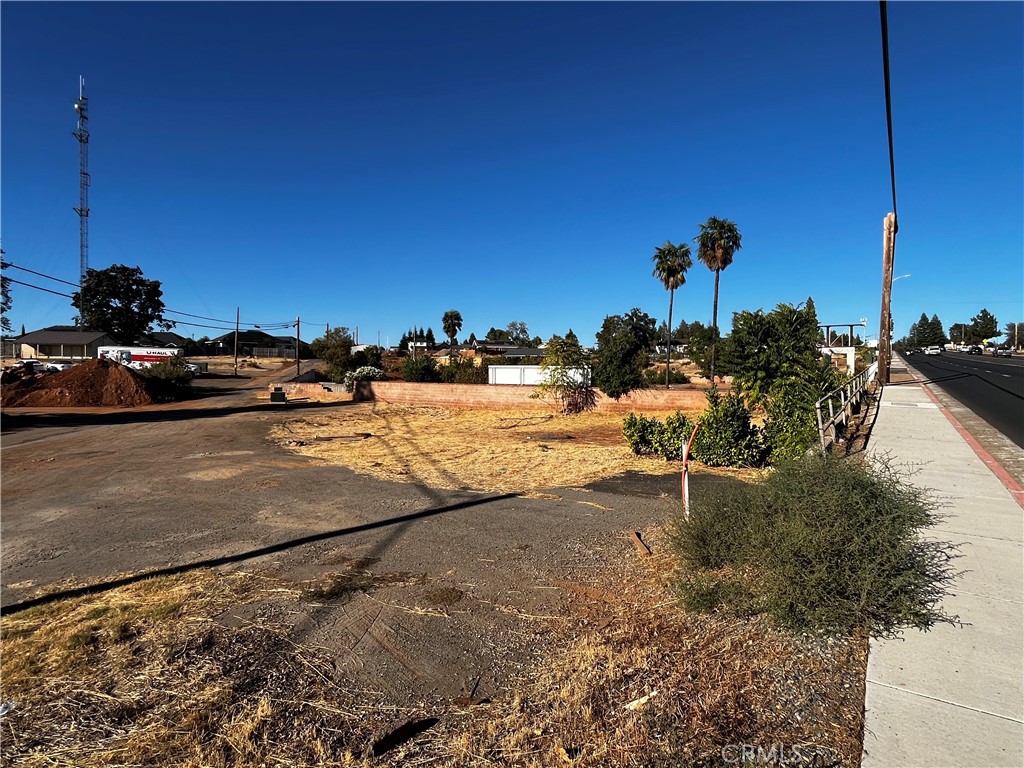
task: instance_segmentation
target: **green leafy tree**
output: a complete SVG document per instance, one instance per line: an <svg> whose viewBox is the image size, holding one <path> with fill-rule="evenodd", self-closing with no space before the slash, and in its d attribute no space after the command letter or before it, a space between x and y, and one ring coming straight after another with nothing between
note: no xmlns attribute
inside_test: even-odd
<svg viewBox="0 0 1024 768"><path fill-rule="evenodd" d="M351 354L351 360L347 365L349 371L364 367L380 369L382 368L383 355L385 351L383 347L376 345L369 345L364 348Z"/></svg>
<svg viewBox="0 0 1024 768"><path fill-rule="evenodd" d="M969 325L962 323L955 323L949 327L949 337L953 342L968 343L971 341L971 333Z"/></svg>
<svg viewBox="0 0 1024 768"><path fill-rule="evenodd" d="M348 328L344 327L335 327L320 337L313 340L310 345L311 351L315 357L324 361L328 364L328 376L332 381L339 382L343 380L344 374L358 366L358 362L353 358L352 351L354 340Z"/></svg>
<svg viewBox="0 0 1024 768"><path fill-rule="evenodd" d="M519 321L513 321L508 324L506 331L506 336L507 340L521 347L529 346L530 340L530 336L526 323Z"/></svg>
<svg viewBox="0 0 1024 768"><path fill-rule="evenodd" d="M719 329L718 322L718 309L720 273L732 263L735 253L741 249L741 235L735 224L729 220L711 217L700 226L700 233L694 240L698 248L697 255L699 261L707 266L715 275L715 281L712 324L717 333ZM716 344L712 343L711 352L710 377L714 380L716 365Z"/></svg>
<svg viewBox="0 0 1024 768"><path fill-rule="evenodd" d="M628 315L607 316L597 337L596 361L593 373L593 381L607 396L617 399L633 390L647 387L643 373L648 361L648 350L655 339L656 321L636 307Z"/></svg>
<svg viewBox="0 0 1024 768"><path fill-rule="evenodd" d="M478 341L476 336L475 335L472 331L467 341L467 343L471 345L475 345Z"/></svg>
<svg viewBox="0 0 1024 768"><path fill-rule="evenodd" d="M1000 335L997 319L988 310L983 308L978 314L971 319L970 329L971 341L982 341L991 339Z"/></svg>
<svg viewBox="0 0 1024 768"><path fill-rule="evenodd" d="M461 314L458 310L452 309L444 313L442 319L442 324L445 335L449 338L449 360L454 359L455 349L457 345L457 334L462 330L463 320Z"/></svg>
<svg viewBox="0 0 1024 768"><path fill-rule="evenodd" d="M665 384L667 389L670 385L671 349L671 337L668 331L672 325L674 294L675 290L685 284L687 270L692 266L690 247L686 244L673 245L670 241L666 241L663 245L658 247L652 257L654 264L653 276L661 282L670 295L668 318L666 329L666 361Z"/></svg>
<svg viewBox="0 0 1024 768"><path fill-rule="evenodd" d="M160 281L145 279L140 268L121 265L114 265L102 270L88 269L80 290L72 294L72 306L78 310L80 320L83 326L106 332L122 344L136 343L153 330L154 326L166 330L173 328L175 324L162 316L165 310Z"/></svg>
<svg viewBox="0 0 1024 768"><path fill-rule="evenodd" d="M553 399L558 405L561 412L565 414L575 414L590 410L596 406L596 395L590 381L589 358L581 346L574 332L570 329L564 338L556 335L549 340L541 365L543 382L537 386L533 396Z"/></svg>
<svg viewBox="0 0 1024 768"><path fill-rule="evenodd" d="M433 359L427 356L423 356L418 358L412 357L405 358L403 365L403 377L406 382L435 383L441 381L441 376L434 364Z"/></svg>
<svg viewBox="0 0 1024 768"><path fill-rule="evenodd" d="M436 339L432 328L428 327L426 332L424 336L424 340L427 345L427 349L433 350L436 346Z"/></svg>
<svg viewBox="0 0 1024 768"><path fill-rule="evenodd" d="M776 381L803 377L827 364L818 350L818 321L813 300L809 298L801 308L781 303L770 313L742 311L734 314L731 338L735 357L734 385L744 394L752 405L760 404Z"/></svg>
<svg viewBox="0 0 1024 768"><path fill-rule="evenodd" d="M12 306L12 298L10 290L10 280L5 272L9 268L9 264L1 259L5 252L0 248L0 332L9 333L12 329L8 315Z"/></svg>
<svg viewBox="0 0 1024 768"><path fill-rule="evenodd" d="M509 341L508 331L504 329L498 329L494 327L491 327L485 337L485 340L492 341Z"/></svg>

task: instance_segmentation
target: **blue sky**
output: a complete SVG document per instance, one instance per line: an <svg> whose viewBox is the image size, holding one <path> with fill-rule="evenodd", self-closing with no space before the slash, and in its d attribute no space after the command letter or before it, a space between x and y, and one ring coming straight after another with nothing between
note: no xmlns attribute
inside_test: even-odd
<svg viewBox="0 0 1024 768"><path fill-rule="evenodd" d="M572 328L588 344L606 316L639 308L663 320L669 295L651 275L651 254L665 240L690 242L709 215L732 219L743 233L743 248L721 278L720 322L727 330L732 312L815 299L821 323L868 322L868 337L877 334L880 301L882 221L891 207L877 3L39 3L5 2L1 9L2 244L9 262L74 282L79 270L78 144L72 136L79 75L84 75L90 103L90 266L133 265L162 283L168 309L209 317L267 324L302 318L303 338L312 339L326 324L359 328L361 342L392 342L415 323L441 334L441 315L454 307L464 317L463 337L520 320L542 338ZM987 307L1001 323L1024 320L1024 5L1017 3L895 3L888 7L899 215L896 266L893 309L897 337L924 312L937 313L947 328ZM72 320L69 300L16 285L10 321L29 330ZM674 319L711 321L714 275L696 262L676 296ZM60 291L73 289L13 270L9 276ZM184 336L218 335L222 331L180 324Z"/></svg>

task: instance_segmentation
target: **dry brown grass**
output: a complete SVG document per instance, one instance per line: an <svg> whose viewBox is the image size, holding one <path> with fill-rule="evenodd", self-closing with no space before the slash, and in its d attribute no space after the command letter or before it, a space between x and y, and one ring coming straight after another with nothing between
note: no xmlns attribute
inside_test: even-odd
<svg viewBox="0 0 1024 768"><path fill-rule="evenodd" d="M445 701L425 701L415 710L376 706L366 692L338 687L330 659L317 650L294 644L280 628L261 620L231 627L216 619L232 606L301 600L301 589L245 573L197 572L179 577L148 580L99 595L64 600L3 618L2 700L16 703L3 719L4 764L24 766L202 766L242 768L261 766L402 766L426 764L452 766L641 766L720 765L721 749L729 744L781 745L825 758L819 765L859 765L866 642L863 638L803 637L780 632L765 621L691 615L679 609L668 587L674 566L656 530L643 535L654 547L654 557L627 556L585 582L552 582L577 595L572 620L551 620L547 655L498 700L473 706ZM438 717L435 727L378 758L367 757L367 749L398 720Z"/></svg>
<svg viewBox="0 0 1024 768"><path fill-rule="evenodd" d="M572 416L551 415L530 411L498 411L441 407L394 406L364 403L286 422L271 433L280 443L304 455L351 468L357 472L388 480L423 483L431 487L529 494L553 488L577 487L632 470L653 475L679 473L679 465L648 457L634 456L621 436L622 414L588 413Z"/></svg>
<svg viewBox="0 0 1024 768"><path fill-rule="evenodd" d="M533 671L508 700L466 712L435 730L426 746L409 750L409 756L428 755L447 766L482 765L521 766L638 766L725 765L722 756L735 757L729 745L744 744L784 750L784 759L803 765L859 766L862 746L864 678L867 638L797 636L778 630L765 621L687 614L678 607L667 586L675 563L667 554L658 554L660 535L651 531L644 537L655 541L656 556L624 563L610 584L606 573L600 587L579 585L581 593L595 597L577 617L575 628L557 634L555 649L542 667Z"/></svg>
<svg viewBox="0 0 1024 768"><path fill-rule="evenodd" d="M355 755L370 738L359 713L345 709L352 701L330 681L331 662L309 649L297 647L275 626L258 622L239 627L222 626L214 618L233 605L295 597L295 591L250 574L202 571L176 577L151 579L94 596L62 600L2 618L2 700L14 703L2 720L4 765L94 768L117 766L162 766L361 765Z"/></svg>

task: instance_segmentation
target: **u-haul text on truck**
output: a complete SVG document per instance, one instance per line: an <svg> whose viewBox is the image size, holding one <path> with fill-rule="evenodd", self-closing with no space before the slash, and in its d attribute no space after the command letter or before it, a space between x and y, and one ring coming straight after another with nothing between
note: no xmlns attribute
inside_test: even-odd
<svg viewBox="0 0 1024 768"><path fill-rule="evenodd" d="M133 368L138 370L146 368L155 363L168 362L173 358L182 356L183 350L175 347L161 348L105 346L96 349L99 359L107 359Z"/></svg>

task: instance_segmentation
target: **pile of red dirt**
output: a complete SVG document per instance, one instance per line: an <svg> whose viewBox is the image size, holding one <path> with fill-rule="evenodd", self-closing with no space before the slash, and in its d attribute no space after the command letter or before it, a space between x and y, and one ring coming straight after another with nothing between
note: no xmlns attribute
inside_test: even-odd
<svg viewBox="0 0 1024 768"><path fill-rule="evenodd" d="M85 407L116 406L129 407L153 404L156 400L145 378L130 368L104 359L94 359L55 374L16 377L2 385L2 404L7 407Z"/></svg>

